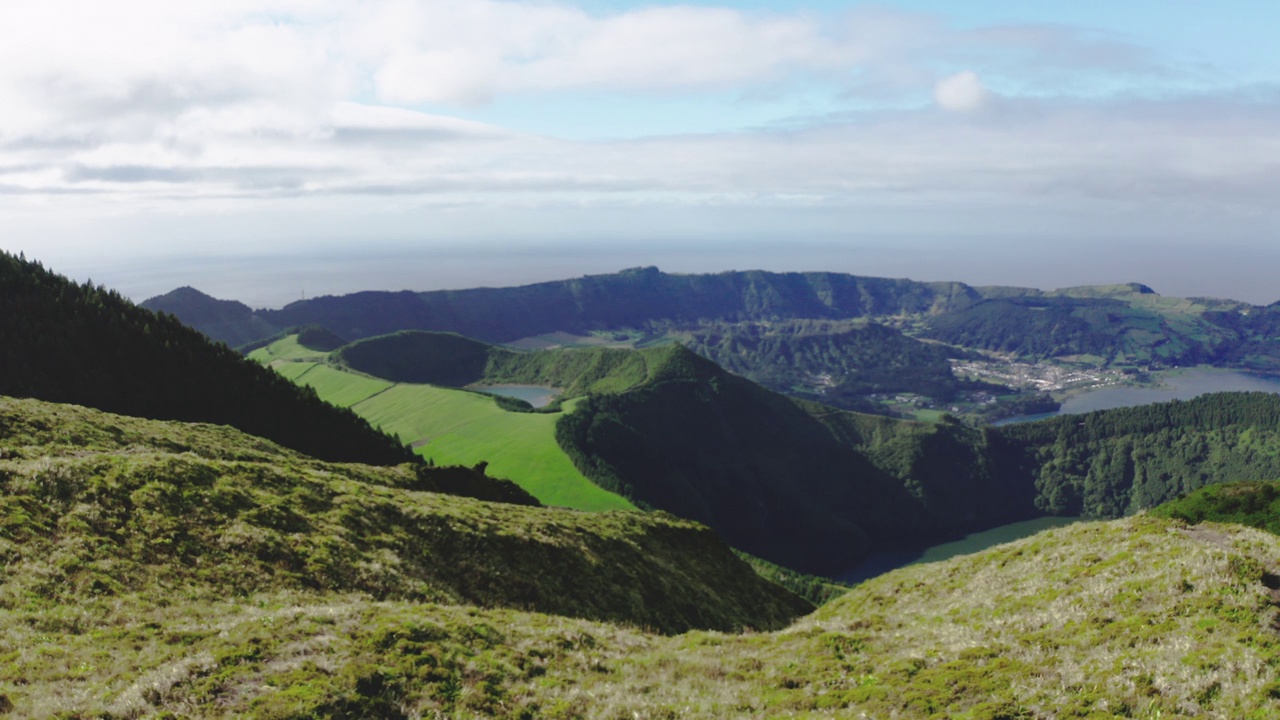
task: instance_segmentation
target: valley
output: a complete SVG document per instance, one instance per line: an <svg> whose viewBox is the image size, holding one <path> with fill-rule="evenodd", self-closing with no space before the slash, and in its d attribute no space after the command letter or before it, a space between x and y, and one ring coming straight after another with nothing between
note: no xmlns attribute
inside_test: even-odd
<svg viewBox="0 0 1280 720"><path fill-rule="evenodd" d="M953 388L952 402L1010 386L957 377L952 368L991 351L927 343L873 320L731 322L545 337L585 347L518 351L446 332L396 331L349 341L331 328L309 325L254 344L247 359L96 288L72 284L30 263L5 257L8 287L24 288L22 311L4 294L6 353L0 402L0 649L8 670L0 680L0 708L11 717L497 717L958 717L962 718L1161 717L1269 718L1280 711L1274 580L1280 564L1273 479L1280 476L1280 396L1239 391L994 427L947 416L921 422L853 412L749 379L831 375L827 388L893 381L865 372L872 365L905 368L898 380ZM874 554L989 529L1021 535L1014 527L1041 530L1006 544L973 536L963 555L896 569L847 588L796 571L834 573ZM75 352L102 358L98 375L146 385L137 397L79 382L58 363ZM506 386L557 390L544 407L475 390ZM681 333L708 354L744 350L735 373L674 340ZM92 332L49 335L34 320L60 314ZM269 418L227 411L268 393L276 407ZM885 397L931 396L881 388ZM1080 362L1065 356L1028 365Z"/></svg>
<svg viewBox="0 0 1280 720"><path fill-rule="evenodd" d="M708 524L739 549L784 566L819 574L839 573L873 552L937 541L1047 514L1117 518L1210 482L1280 475L1273 422L1280 396L1218 395L1174 410L1151 424L1138 412L1116 410L1069 445L1062 438L1079 433L1064 422L977 430L955 422L915 423L868 416L787 398L725 371L675 344L637 350L600 346L517 352L447 334L406 331L337 348L318 365L316 351L301 348L291 336L253 352L252 358L281 367L324 397L351 408L377 427L393 433L435 462L474 464L488 457L490 474L512 480L544 502L590 510L637 506L661 509ZM479 382L532 382L566 389L544 412L462 389ZM1214 420L1202 426L1200 407L1214 407ZM443 385L394 382L391 378L446 381ZM1088 450L1077 456L1077 442L1088 442Z"/></svg>

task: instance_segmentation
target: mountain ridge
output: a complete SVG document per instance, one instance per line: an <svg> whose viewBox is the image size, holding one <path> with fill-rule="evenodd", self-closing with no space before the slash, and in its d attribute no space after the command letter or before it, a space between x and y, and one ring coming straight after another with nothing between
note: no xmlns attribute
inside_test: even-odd
<svg viewBox="0 0 1280 720"><path fill-rule="evenodd" d="M342 296L325 296L291 303L278 310L257 310L255 316L278 330L305 324L319 324L351 340L407 329L455 332L489 342L505 342L546 332L637 326L651 320L717 318L827 317L840 318L931 312L981 299L967 284L948 282L923 282L832 273L779 273L748 271L711 274L669 274L649 267L515 287L415 292L365 291ZM146 300L142 306L193 318L213 299L207 296L189 310L178 299L160 296Z"/></svg>

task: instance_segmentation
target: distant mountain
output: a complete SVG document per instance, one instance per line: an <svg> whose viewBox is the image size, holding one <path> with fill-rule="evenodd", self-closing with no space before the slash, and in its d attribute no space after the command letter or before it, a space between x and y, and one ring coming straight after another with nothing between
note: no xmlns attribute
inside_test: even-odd
<svg viewBox="0 0 1280 720"><path fill-rule="evenodd" d="M166 312L177 316L186 324L196 328L213 340L223 342L235 348L276 332L270 324L255 315L251 307L237 301L219 300L190 287L183 287L160 296L151 298L141 303L142 307L159 312Z"/></svg>
<svg viewBox="0 0 1280 720"><path fill-rule="evenodd" d="M923 336L968 348L996 351L1034 359L1087 355L1098 364L1146 365L1150 363L1185 364L1216 363L1250 342L1223 321L1237 312L1211 314L1206 306L1176 299L1164 306L1149 303L1145 294L1138 299L1100 293L1096 296L1034 295L989 299L955 311L928 319Z"/></svg>
<svg viewBox="0 0 1280 720"><path fill-rule="evenodd" d="M410 329L454 332L490 342L505 342L554 331L581 332L607 328L638 327L655 320L694 321L701 319L756 320L795 318L849 318L903 314L933 314L968 305L981 299L976 291L960 283L930 283L829 273L775 273L755 271L699 275L668 274L652 267L518 287L422 292L364 292L338 297L327 296L293 303L280 310L259 310L252 317L262 323L259 338L289 327L315 323L351 340ZM148 307L169 312L203 332L219 332L225 320L220 315L208 322L208 304L163 296L146 301ZM235 315L238 329L249 327L242 315Z"/></svg>
<svg viewBox="0 0 1280 720"><path fill-rule="evenodd" d="M449 331L489 342L503 342L555 332L582 334L602 330L662 328L666 331L690 331L705 323L773 323L790 320L836 321L866 318L892 318L913 328L912 334L969 349L999 351L1030 359L1072 357L1103 365L1210 364L1280 373L1280 351L1276 350L1280 306L1263 308L1229 300L1168 298L1139 283L1074 287L1050 291L1004 286L973 287L957 282L922 282L827 273L776 273L753 271L698 275L669 274L652 267L518 287L422 292L367 292L295 302L279 310L260 310L246 315L243 304L225 305L197 293L180 291L146 301L147 307L172 313L209 336L237 343L271 337L288 328L316 324L352 341L402 330ZM949 385L952 381L933 373L925 385ZM711 356L725 360L708 342L701 343Z"/></svg>
<svg viewBox="0 0 1280 720"><path fill-rule="evenodd" d="M32 262L0 252L0 394L76 404L139 417L230 425L326 460L394 464L414 459L410 451L354 414L319 400L315 395L178 322L175 318L137 307L115 292L86 284L81 286Z"/></svg>

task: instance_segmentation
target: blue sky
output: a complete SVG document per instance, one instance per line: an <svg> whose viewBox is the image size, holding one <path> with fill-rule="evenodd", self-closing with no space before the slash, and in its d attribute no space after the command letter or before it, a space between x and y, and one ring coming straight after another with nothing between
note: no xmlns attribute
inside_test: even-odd
<svg viewBox="0 0 1280 720"><path fill-rule="evenodd" d="M49 0L0 5L0 247L43 259L55 269L113 285L139 299L186 283L262 306L319 293L536 281L653 262L678 272L765 267L1042 286L1140 280L1165 293L1273 301L1280 189L1280 54L1271 49L1280 5L1182 0L1114 2L667 3L464 0L237 0L198 4Z"/></svg>

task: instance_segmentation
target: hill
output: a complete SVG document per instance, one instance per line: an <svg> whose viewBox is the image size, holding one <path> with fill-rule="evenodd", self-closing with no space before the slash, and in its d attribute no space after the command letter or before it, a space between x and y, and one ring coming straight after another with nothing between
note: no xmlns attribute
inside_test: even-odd
<svg viewBox="0 0 1280 720"><path fill-rule="evenodd" d="M261 337L277 337L281 329L316 323L345 338L362 339L405 330L447 331L488 342L535 348L567 344L644 347L676 341L728 368L782 393L851 410L932 420L947 410L977 422L1024 413L1028 408L1050 406L1057 401L1043 394L1018 394L1003 385L1023 378L1026 369L1007 367L1007 361L1070 366L1073 370L1114 369L1137 381L1146 371L1198 364L1280 373L1280 352L1275 344L1280 310L1215 299L1165 297L1138 283L1075 287L1049 291L1016 287L972 287L959 283L927 283L831 273L772 273L757 271L696 275L667 274L650 267L621 272L526 286L417 293L369 292L293 303L283 309L258 311L251 316ZM177 313L196 327L221 332L204 304L157 298L147 302ZM966 374L977 380L956 377L949 361L967 359ZM1041 377L1052 369L1040 366L1025 377Z"/></svg>
<svg viewBox="0 0 1280 720"><path fill-rule="evenodd" d="M1139 717L1270 718L1280 712L1280 647L1271 628L1277 615L1266 570L1280 564L1280 544L1274 536L1234 526L1191 528L1174 521L1137 518L1058 529L975 555L899 570L862 585L784 630L733 635L699 631L668 638L619 625L521 611L372 598L358 593L279 591L229 599L205 596L87 595L72 605L41 600L7 611L0 635L4 647L28 649L8 656L0 697L11 717L161 716L282 718L333 717L655 718L800 717L998 718Z"/></svg>
<svg viewBox="0 0 1280 720"><path fill-rule="evenodd" d="M316 323L352 340L412 329L454 332L489 342L505 342L554 332L583 333L623 329L694 331L700 323L769 323L790 320L892 319L927 337L964 348L1008 352L1024 358L1084 357L1101 364L1206 363L1271 371L1280 370L1280 361L1270 343L1280 311L1227 300L1163 297L1140 283L1077 287L1051 291L1012 287L973 287L957 282L928 283L833 273L773 273L755 271L692 275L662 273L655 268L638 268L617 273L517 287L425 292L367 292L295 302L279 310L260 310L245 318L243 305L232 308L185 290L146 301L149 307L174 313L193 326L220 338L230 323L243 338L254 333L262 339L290 327Z"/></svg>
<svg viewBox="0 0 1280 720"><path fill-rule="evenodd" d="M166 312L182 319L185 324L197 328L211 339L235 348L276 332L269 323L255 315L253 309L239 301L219 300L190 287L182 287L160 296L153 297L141 303L141 307L158 312Z"/></svg>
<svg viewBox="0 0 1280 720"><path fill-rule="evenodd" d="M331 357L337 364L352 370L395 382L424 383L452 387L473 385L528 384L557 388L566 399L594 392L618 392L628 390L654 378L672 351L670 347L639 350L611 348L562 349L517 352L449 333L404 331L394 334L361 340L338 349Z"/></svg>
<svg viewBox="0 0 1280 720"><path fill-rule="evenodd" d="M627 392L590 394L556 425L559 442L585 474L606 488L636 500L713 526L734 546L789 567L822 573L849 567L871 550L932 537L938 538L1035 516L1034 488L1020 477L993 472L986 456L992 446L989 432L960 426L913 423L842 412L826 406L802 404L727 372L679 346L666 349L666 372Z"/></svg>
<svg viewBox="0 0 1280 720"><path fill-rule="evenodd" d="M394 465L413 458L408 449L374 429L358 416L320 401L317 397L180 323L176 318L139 308L114 292L88 284L80 285L22 258L0 254L0 394L78 404L134 416L231 425L323 459Z"/></svg>
<svg viewBox="0 0 1280 720"><path fill-rule="evenodd" d="M1228 483L1206 486L1187 495L1178 497L1151 510L1152 515L1180 520L1192 524L1208 522L1237 524L1261 529L1280 536L1280 482L1259 480Z"/></svg>
<svg viewBox="0 0 1280 720"><path fill-rule="evenodd" d="M1149 364L1154 362L1181 365L1218 362L1232 348L1238 348L1246 339L1213 321L1220 316L1206 314L1210 307L1187 301L1183 304L1156 304L1148 293L1137 292L1130 294L1100 293L1053 296L1024 296L984 300L969 307L929 319L924 336L964 347L1009 353L1026 358L1040 359L1064 356L1091 356L1101 364Z"/></svg>
<svg viewBox="0 0 1280 720"><path fill-rule="evenodd" d="M462 463L476 456L449 455L451 447L482 447L487 430L502 422L507 437L527 437L516 427L545 427L536 443L522 440L518 456L492 454L494 471L519 483L544 502L565 501L556 491L575 477L542 473L529 459L551 446L574 472L611 495L709 524L734 546L765 559L805 571L832 571L847 567L875 547L923 537L942 536L1036 515L1031 484L1007 485L986 469L983 432L962 427L901 423L839 412L823 406L805 406L727 372L678 345L632 350L601 348L514 352L450 334L405 332L359 341L324 356L330 364L315 365L318 355L281 341L253 355L414 444L420 455ZM388 381L433 381L443 383L529 383L562 387L562 408L549 413L511 412L487 397L438 387L383 382ZM576 507L592 507L571 496Z"/></svg>
<svg viewBox="0 0 1280 720"><path fill-rule="evenodd" d="M127 596L164 588L166 597L214 599L277 591L360 593L376 599L508 607L634 624L668 633L700 628L779 627L810 606L759 577L704 527L668 515L631 513L578 513L439 494L460 470L406 465L393 468L324 463L226 428L148 421L37 401L0 399L0 479L0 538L7 567L0 605L10 609L43 602L70 604L91 596Z"/></svg>
<svg viewBox="0 0 1280 720"><path fill-rule="evenodd" d="M1089 413L1000 427L998 431L1012 449L1008 472L1022 474L1024 482L1036 485L1038 506L1053 514L1117 517L1157 505L1213 483L1280 477L1280 396L1266 392L1207 394L1195 399Z"/></svg>
<svg viewBox="0 0 1280 720"><path fill-rule="evenodd" d="M1209 483L1280 475L1280 397L1264 394L1220 394L1186 402L1117 410L1002 427L971 428L954 422L916 423L873 417L790 399L728 372L677 345L631 350L600 348L514 352L452 335L409 332L360 341L324 357L356 364L356 368L300 364L279 366L330 399L347 403L374 423L415 444L422 455L466 464L480 455L450 455L450 447L487 448L488 428L538 427L536 438L518 454L502 456L501 475L513 478L540 499L589 508L585 489L556 497L557 489L589 481L608 495L703 522L717 530L733 546L770 561L808 572L839 572L874 550L951 537L1046 513L1119 518ZM565 388L563 406L548 413L508 412L486 397L421 385L389 385L352 369L414 379L552 384ZM531 461L534 447L561 462L556 473L541 471Z"/></svg>

